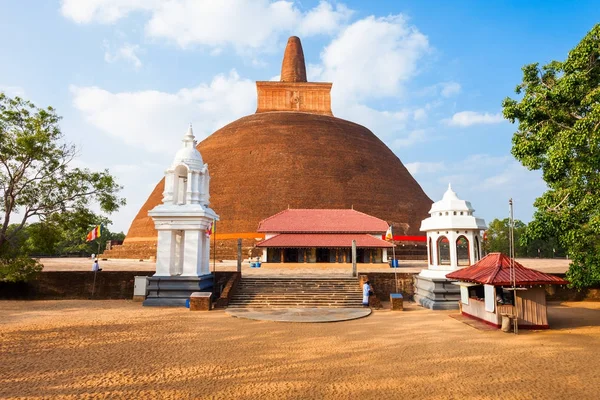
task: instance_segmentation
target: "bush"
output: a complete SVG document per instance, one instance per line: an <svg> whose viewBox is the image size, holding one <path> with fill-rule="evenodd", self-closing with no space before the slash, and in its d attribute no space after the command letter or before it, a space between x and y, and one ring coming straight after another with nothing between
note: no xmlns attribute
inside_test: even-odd
<svg viewBox="0 0 600 400"><path fill-rule="evenodd" d="M43 265L38 260L23 256L18 256L16 257L8 257L0 258L0 282L25 282L34 279L38 273L42 271Z"/></svg>

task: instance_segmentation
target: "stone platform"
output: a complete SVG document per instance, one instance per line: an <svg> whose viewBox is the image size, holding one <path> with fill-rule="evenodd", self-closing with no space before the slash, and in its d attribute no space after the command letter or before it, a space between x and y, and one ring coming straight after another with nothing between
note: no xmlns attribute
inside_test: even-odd
<svg viewBox="0 0 600 400"><path fill-rule="evenodd" d="M213 285L213 277L211 273L200 277L185 277L171 276L159 277L153 276L148 278L147 296L143 303L144 306L176 306L184 307L193 292L211 292Z"/></svg>
<svg viewBox="0 0 600 400"><path fill-rule="evenodd" d="M458 310L460 298L460 290L459 286L453 285L450 280L443 278L436 278L419 275L415 275L414 279L415 287L415 293L414 298L416 302L427 308L434 310Z"/></svg>
<svg viewBox="0 0 600 400"><path fill-rule="evenodd" d="M245 309L229 309L225 312L234 317L253 320L283 322L308 323L316 323L335 322L351 320L365 317L371 314L371 308L287 308L275 309L255 309L247 308Z"/></svg>

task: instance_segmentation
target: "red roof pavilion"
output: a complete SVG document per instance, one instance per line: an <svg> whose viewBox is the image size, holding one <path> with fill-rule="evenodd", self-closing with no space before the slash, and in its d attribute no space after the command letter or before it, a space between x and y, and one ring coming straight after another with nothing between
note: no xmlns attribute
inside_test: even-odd
<svg viewBox="0 0 600 400"><path fill-rule="evenodd" d="M507 286L512 285L511 272L511 261L509 257L501 253L490 253L479 261L471 266L452 272L446 275L447 279L452 279L496 286ZM556 276L525 267L514 260L515 282L516 285L535 285L552 284L557 285L568 284L568 281Z"/></svg>
<svg viewBox="0 0 600 400"><path fill-rule="evenodd" d="M263 220L259 223L258 232L265 233L362 233L383 234L388 228L387 222L380 219L352 209L287 209Z"/></svg>

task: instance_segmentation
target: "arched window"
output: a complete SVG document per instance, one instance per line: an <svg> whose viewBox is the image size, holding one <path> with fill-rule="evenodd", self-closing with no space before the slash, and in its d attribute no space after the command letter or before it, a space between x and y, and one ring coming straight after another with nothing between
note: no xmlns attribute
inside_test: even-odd
<svg viewBox="0 0 600 400"><path fill-rule="evenodd" d="M475 260L476 262L480 260L481 259L480 252L480 248L478 236L475 236Z"/></svg>
<svg viewBox="0 0 600 400"><path fill-rule="evenodd" d="M183 165L178 165L175 170L173 196L173 204L186 204L187 186L187 179L188 169Z"/></svg>
<svg viewBox="0 0 600 400"><path fill-rule="evenodd" d="M432 265L433 265L433 257L432 240L430 236L429 240L429 244L428 248L429 252L429 264Z"/></svg>
<svg viewBox="0 0 600 400"><path fill-rule="evenodd" d="M450 246L448 238L442 235L437 241L437 249L438 261L438 265L451 265L450 252Z"/></svg>
<svg viewBox="0 0 600 400"><path fill-rule="evenodd" d="M457 262L458 266L470 266L469 247L469 242L465 236L459 236L456 242L456 246Z"/></svg>

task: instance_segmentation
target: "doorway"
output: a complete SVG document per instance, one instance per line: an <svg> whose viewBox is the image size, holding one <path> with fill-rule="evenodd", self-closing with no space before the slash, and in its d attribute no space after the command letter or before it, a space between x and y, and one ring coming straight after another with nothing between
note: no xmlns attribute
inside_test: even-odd
<svg viewBox="0 0 600 400"><path fill-rule="evenodd" d="M330 254L329 256L330 250L327 248L317 248L317 262L322 263L326 263L330 262Z"/></svg>

